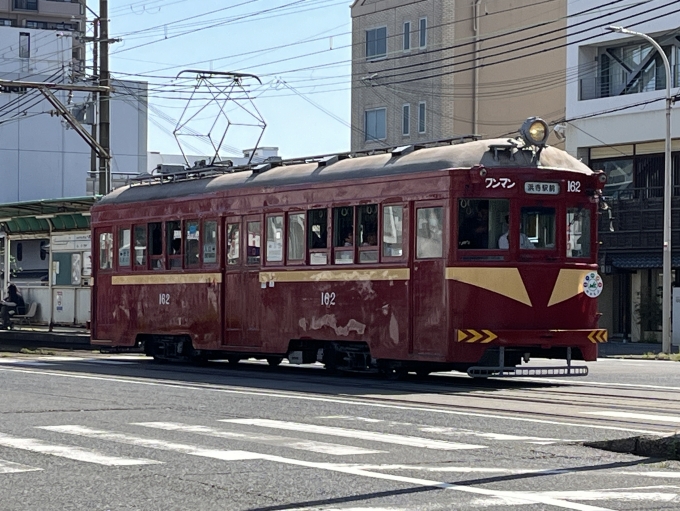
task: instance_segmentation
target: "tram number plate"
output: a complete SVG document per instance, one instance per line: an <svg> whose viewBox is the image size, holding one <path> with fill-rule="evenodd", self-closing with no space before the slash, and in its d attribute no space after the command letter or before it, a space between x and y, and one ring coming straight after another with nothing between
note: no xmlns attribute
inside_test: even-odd
<svg viewBox="0 0 680 511"><path fill-rule="evenodd" d="M321 292L321 305L326 306L333 306L335 305L336 293L332 292Z"/></svg>
<svg viewBox="0 0 680 511"><path fill-rule="evenodd" d="M581 190L581 183L578 181L568 181L567 186L567 191L571 193L579 193Z"/></svg>
<svg viewBox="0 0 680 511"><path fill-rule="evenodd" d="M170 294L166 293L160 293L159 296L159 305L170 305Z"/></svg>

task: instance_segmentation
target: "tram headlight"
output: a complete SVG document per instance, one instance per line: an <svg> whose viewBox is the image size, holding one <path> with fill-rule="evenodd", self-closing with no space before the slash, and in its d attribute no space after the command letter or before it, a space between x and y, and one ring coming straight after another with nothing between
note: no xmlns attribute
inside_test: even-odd
<svg viewBox="0 0 680 511"><path fill-rule="evenodd" d="M520 134L527 145L542 147L546 145L549 134L549 128L546 122L537 117L531 117L525 121L520 129Z"/></svg>

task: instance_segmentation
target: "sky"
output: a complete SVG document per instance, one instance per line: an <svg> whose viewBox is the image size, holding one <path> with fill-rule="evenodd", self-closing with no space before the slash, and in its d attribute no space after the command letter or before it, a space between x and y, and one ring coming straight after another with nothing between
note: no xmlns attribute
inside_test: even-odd
<svg viewBox="0 0 680 511"><path fill-rule="evenodd" d="M123 0L109 3L110 37L122 39L110 47L110 70L113 79L143 80L149 82L149 117L148 150L171 154L181 153L172 131L179 129L180 139L187 154L208 155L212 154L211 143L217 146L226 128L222 156L241 156L240 151L255 146L261 133L262 120L267 124L258 146L278 146L280 155L286 158L344 152L350 149L350 101L351 33L350 0ZM234 88L221 116L219 104L205 100L213 95L222 100L233 83L231 79L217 78L199 83L196 73L177 74L188 69L255 74L263 84L250 77L242 79L243 90ZM92 0L88 3L96 11L98 3Z"/></svg>

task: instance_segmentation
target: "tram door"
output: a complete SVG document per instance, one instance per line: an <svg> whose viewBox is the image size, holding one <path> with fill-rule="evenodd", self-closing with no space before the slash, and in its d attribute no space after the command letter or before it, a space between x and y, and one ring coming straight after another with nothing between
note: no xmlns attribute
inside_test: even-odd
<svg viewBox="0 0 680 511"><path fill-rule="evenodd" d="M448 343L445 284L444 280L446 245L445 241L446 225L444 214L446 210L442 202L428 202L415 202L415 212L411 232L416 234L412 237L415 246L412 247L411 296L411 333L410 352L416 355L425 355L445 352L445 347Z"/></svg>
<svg viewBox="0 0 680 511"><path fill-rule="evenodd" d="M226 258L225 283L225 321L224 325L225 331L224 340L225 346L244 347L254 347L260 345L260 307L259 281L261 234L261 219L257 217L228 217L225 222Z"/></svg>

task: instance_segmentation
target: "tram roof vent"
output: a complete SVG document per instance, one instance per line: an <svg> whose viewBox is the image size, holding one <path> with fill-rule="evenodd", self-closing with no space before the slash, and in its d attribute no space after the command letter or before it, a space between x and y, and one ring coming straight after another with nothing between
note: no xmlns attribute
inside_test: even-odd
<svg viewBox="0 0 680 511"><path fill-rule="evenodd" d="M391 154L396 157L400 156L404 156L416 150L416 146L412 145L407 145L403 146L397 147L391 151Z"/></svg>
<svg viewBox="0 0 680 511"><path fill-rule="evenodd" d="M326 167L334 164L338 162L340 159L339 155L330 155L332 156L327 156L323 158L318 161L318 167Z"/></svg>
<svg viewBox="0 0 680 511"><path fill-rule="evenodd" d="M273 164L269 163L264 163L254 166L252 169L253 174L260 174L265 172L271 169Z"/></svg>

